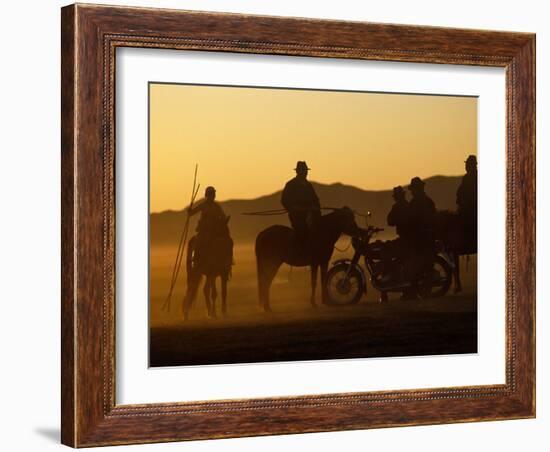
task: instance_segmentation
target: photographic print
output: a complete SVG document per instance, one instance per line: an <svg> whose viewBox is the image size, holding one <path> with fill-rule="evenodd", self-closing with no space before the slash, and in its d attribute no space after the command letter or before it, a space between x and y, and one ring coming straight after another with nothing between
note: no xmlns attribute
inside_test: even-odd
<svg viewBox="0 0 550 452"><path fill-rule="evenodd" d="M477 119L478 99L474 96L437 95L265 87L180 84L149 82L149 363L150 367L313 360L465 354L477 352Z"/></svg>
<svg viewBox="0 0 550 452"><path fill-rule="evenodd" d="M68 446L83 447L527 418L536 416L535 291L535 34L466 29L77 4L63 7L61 20L61 244L61 441Z"/></svg>

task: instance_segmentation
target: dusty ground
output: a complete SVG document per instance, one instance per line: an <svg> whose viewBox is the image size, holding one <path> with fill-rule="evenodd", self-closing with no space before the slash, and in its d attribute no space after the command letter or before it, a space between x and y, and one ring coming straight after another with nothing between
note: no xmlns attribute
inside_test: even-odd
<svg viewBox="0 0 550 452"><path fill-rule="evenodd" d="M369 287L369 293L355 306L336 307L320 306L315 310L309 306L309 273L307 269L282 267L272 289L272 314L266 314L258 308L255 264L252 244L236 246L233 276L229 286L228 303L229 315L225 318L207 319L204 301L201 294L187 322L182 319L181 302L185 289L183 268L169 311L161 309L168 291L168 285L176 250L172 248L151 248L150 365L155 366L324 359L469 353L477 352L477 300L475 287L476 259L461 263L465 291L459 295L450 294L443 298L410 302L394 299L384 304L377 303L378 293ZM347 253L334 252L334 260L343 257ZM338 247L345 247L348 241L344 238Z"/></svg>

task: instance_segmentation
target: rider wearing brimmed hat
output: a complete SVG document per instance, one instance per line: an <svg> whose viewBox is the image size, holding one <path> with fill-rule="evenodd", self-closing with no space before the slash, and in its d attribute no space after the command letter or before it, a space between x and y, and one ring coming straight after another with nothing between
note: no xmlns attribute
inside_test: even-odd
<svg viewBox="0 0 550 452"><path fill-rule="evenodd" d="M474 253L477 252L477 159L475 155L469 155L465 162L466 173L463 177L460 185L457 191L456 200L458 214L462 221L465 240L465 251Z"/></svg>
<svg viewBox="0 0 550 452"><path fill-rule="evenodd" d="M311 226L320 216L320 203L316 193L311 183L307 180L307 176L309 169L305 161L298 161L295 170L297 176L287 182L283 190L281 198L281 203L288 212L290 223L295 231L298 244L303 245L307 238L308 231Z"/></svg>

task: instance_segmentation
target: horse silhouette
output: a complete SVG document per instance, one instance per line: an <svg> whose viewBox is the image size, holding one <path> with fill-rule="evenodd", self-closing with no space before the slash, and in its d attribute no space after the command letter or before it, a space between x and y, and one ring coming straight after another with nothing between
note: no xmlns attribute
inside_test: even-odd
<svg viewBox="0 0 550 452"><path fill-rule="evenodd" d="M360 232L355 220L353 211L347 207L343 207L321 217L317 221L310 229L306 243L297 243L295 233L290 227L279 225L273 225L260 232L256 239L255 247L259 296L259 303L267 313L271 310L269 293L272 282L280 267L284 263L296 267L311 266L311 295L310 302L312 306L316 307L315 296L318 271L320 267L322 286L322 301L326 302L326 290L325 285L328 266L336 242L342 234L354 235Z"/></svg>
<svg viewBox="0 0 550 452"><path fill-rule="evenodd" d="M464 221L457 212L446 210L441 210L436 212L434 230L436 239L441 241L446 251L453 260L454 267L453 271L454 287L455 293L462 292L462 287L460 275L459 257L466 255L477 254L477 243L474 243L476 238L469 237L464 226Z"/></svg>
<svg viewBox="0 0 550 452"><path fill-rule="evenodd" d="M233 259L233 242L230 236L227 224L229 217L227 217L218 234L208 238L197 251L199 239L196 235L189 240L186 260L187 278L187 290L184 300L183 307L184 319L188 320L189 312L196 299L202 276L206 277L203 291L209 317L216 318L216 302L217 298L216 279L221 277L221 310L223 315L227 315L227 284L230 278Z"/></svg>

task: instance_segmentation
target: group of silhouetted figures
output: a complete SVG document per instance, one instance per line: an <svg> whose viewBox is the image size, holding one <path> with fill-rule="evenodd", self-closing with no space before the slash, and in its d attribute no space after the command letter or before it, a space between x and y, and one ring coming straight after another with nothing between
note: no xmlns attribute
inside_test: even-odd
<svg viewBox="0 0 550 452"><path fill-rule="evenodd" d="M413 280L419 278L431 268L436 252L436 240L441 240L448 244L453 241L446 238L450 233L455 232L453 254L457 255L477 253L477 161L475 155L470 155L465 162L466 172L458 188L456 196L457 211L454 216L456 228L453 232L448 222L442 224L440 220L441 215L449 212L438 212L434 202L425 192L425 182L418 177L412 179L408 188L412 198L407 201L407 192L400 186L394 187L393 192L394 203L387 217L387 224L395 227L398 238L387 243L386 248L398 255L403 262L408 262L409 275Z"/></svg>
<svg viewBox="0 0 550 452"><path fill-rule="evenodd" d="M335 242L341 233L352 235L358 232L351 209L344 208L323 217L321 204L313 186L307 179L309 169L305 161L298 161L295 168L296 176L287 182L282 192L281 203L288 215L292 230L278 225L261 232L256 242L260 299L264 306L269 306L268 295L262 294L262 279L270 283L281 263L300 266L310 265L312 269L312 305L314 301L317 268L320 267L322 282ZM445 237L446 243L454 243L454 255L477 253L477 158L471 154L465 162L466 173L463 177L456 194L457 211L452 214L453 222L440 220L434 201L425 193L425 182L418 177L413 177L408 187L410 199L402 186L393 187L394 204L387 216L387 224L396 228L397 239L386 242L386 254L397 256L408 265L411 279L419 278L431 268L436 252L436 240ZM187 211L190 216L201 213L197 228L197 235L191 240L188 255L188 281L199 275L205 275L207 279L204 290L210 315L210 302L216 298L215 278L220 276L222 280L222 313L226 310L226 287L233 259L233 246L228 225L229 218L215 200L216 190L211 186L206 188L204 201Z"/></svg>

